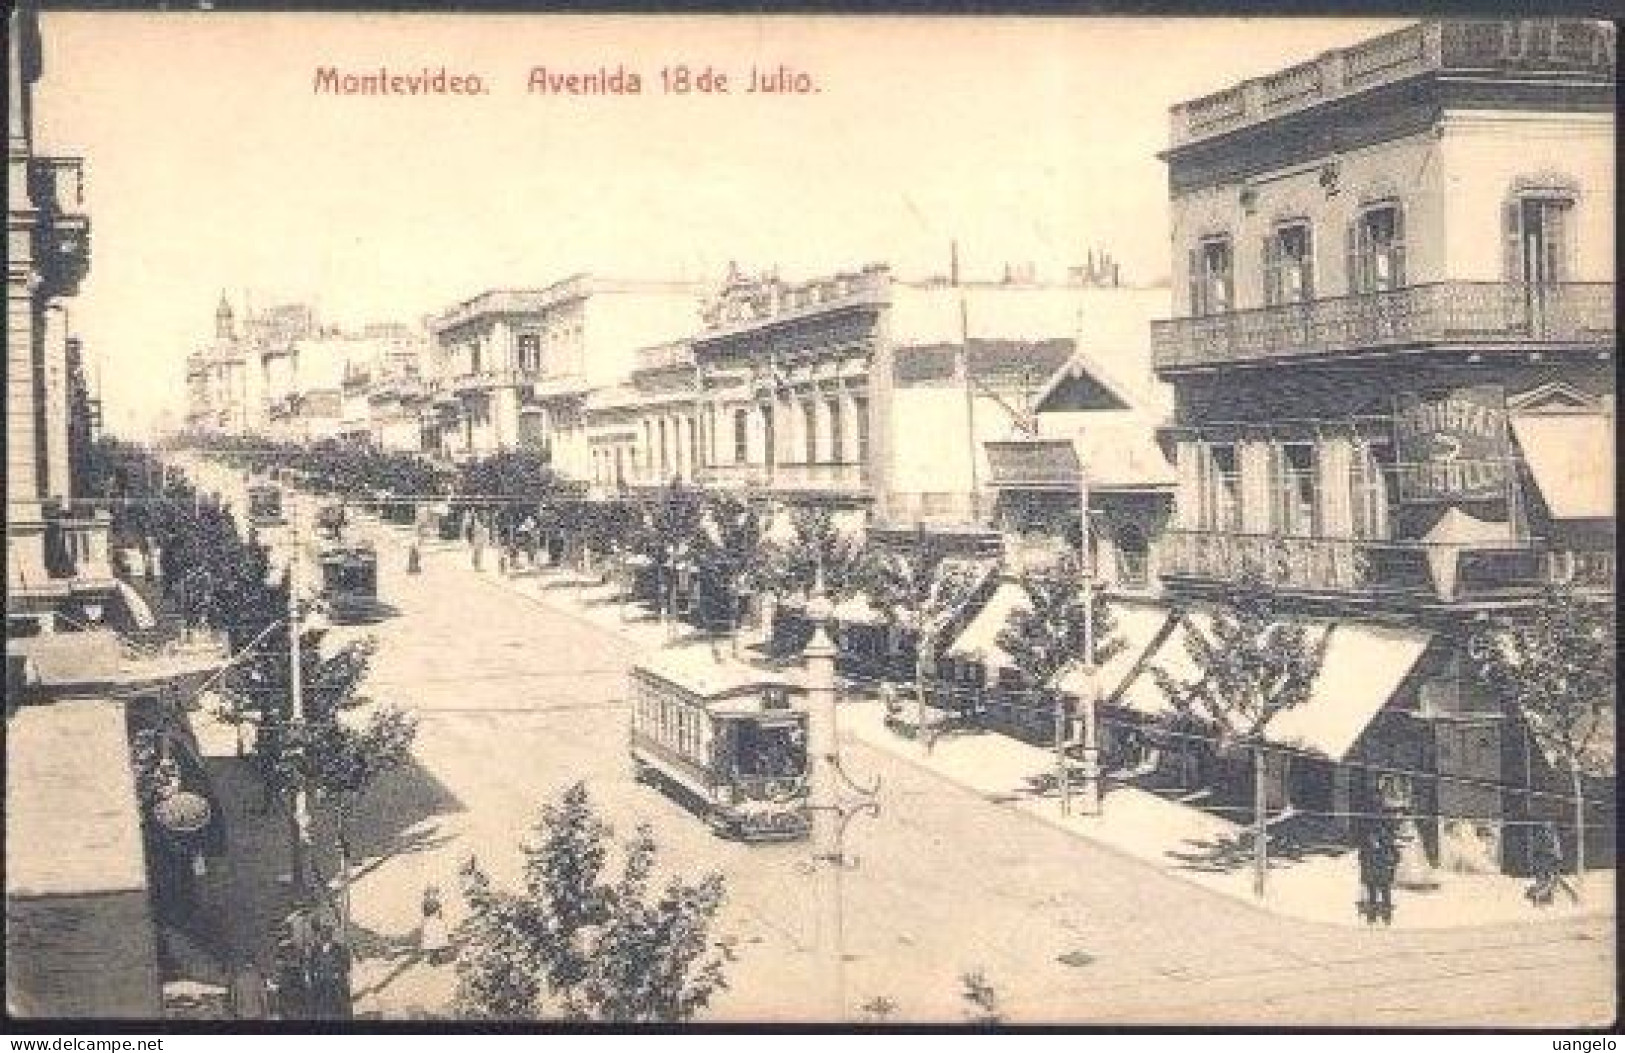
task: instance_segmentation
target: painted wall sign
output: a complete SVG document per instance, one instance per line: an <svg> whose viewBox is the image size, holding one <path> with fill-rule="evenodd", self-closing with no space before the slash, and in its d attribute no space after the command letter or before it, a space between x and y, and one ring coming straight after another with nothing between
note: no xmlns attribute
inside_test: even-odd
<svg viewBox="0 0 1625 1053"><path fill-rule="evenodd" d="M1481 385L1439 392L1412 392L1395 396L1394 432L1399 473L1399 500L1409 502L1428 502L1496 499L1506 495L1509 444L1504 390L1498 385Z"/></svg>

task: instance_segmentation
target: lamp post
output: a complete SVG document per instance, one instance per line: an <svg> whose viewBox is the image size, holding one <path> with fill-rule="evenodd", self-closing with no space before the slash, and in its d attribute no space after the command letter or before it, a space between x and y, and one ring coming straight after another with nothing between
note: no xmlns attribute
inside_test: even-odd
<svg viewBox="0 0 1625 1053"><path fill-rule="evenodd" d="M1095 571L1093 556L1091 515L1089 505L1090 491L1086 465L1080 467L1081 535L1080 564L1084 610L1083 640L1084 660L1081 670L1084 684L1082 712L1082 781L1079 806L1082 815L1095 816L1101 813L1100 766L1098 742L1098 699L1094 625Z"/></svg>
<svg viewBox="0 0 1625 1053"><path fill-rule="evenodd" d="M844 854L844 829L857 814L878 814L878 781L868 788L855 786L840 764L835 668L837 651L829 632L834 607L825 592L821 562L805 613L814 626L813 637L804 651L809 712L809 807L812 814L813 866L817 879L816 944L822 969L819 1004L825 1022L841 1022L846 1018L844 965L843 896L844 871L853 863ZM857 803L843 802L842 785L852 791Z"/></svg>

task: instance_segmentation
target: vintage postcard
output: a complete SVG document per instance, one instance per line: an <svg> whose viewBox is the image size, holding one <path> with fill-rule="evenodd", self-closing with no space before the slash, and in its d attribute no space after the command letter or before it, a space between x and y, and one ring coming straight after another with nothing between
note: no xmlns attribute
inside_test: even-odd
<svg viewBox="0 0 1625 1053"><path fill-rule="evenodd" d="M221 1027L521 1024L1585 1029L1615 1021L1615 27L1578 18L1308 19L234 11L205 3L116 11L16 8L9 23L5 829L6 1013L19 1026L218 1020Z"/></svg>

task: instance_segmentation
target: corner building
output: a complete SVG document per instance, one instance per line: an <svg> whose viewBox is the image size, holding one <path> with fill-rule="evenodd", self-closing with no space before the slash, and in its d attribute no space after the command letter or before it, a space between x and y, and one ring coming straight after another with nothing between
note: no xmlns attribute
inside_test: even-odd
<svg viewBox="0 0 1625 1053"><path fill-rule="evenodd" d="M1375 799L1432 817L1422 831L1431 862L1445 870L1521 869L1529 818L1563 819L1565 779L1543 758L1518 713L1502 713L1475 681L1467 646L1477 620L1562 581L1612 596L1614 577L1614 28L1582 21L1447 21L1421 23L1173 107L1168 162L1176 317L1153 325L1153 367L1175 389L1176 521L1163 546L1161 573L1169 594L1194 605L1242 577L1259 577L1330 635L1317 697L1274 736L1286 752L1270 779L1272 802L1343 815ZM1612 813L1587 817L1601 839L1587 857L1612 866Z"/></svg>

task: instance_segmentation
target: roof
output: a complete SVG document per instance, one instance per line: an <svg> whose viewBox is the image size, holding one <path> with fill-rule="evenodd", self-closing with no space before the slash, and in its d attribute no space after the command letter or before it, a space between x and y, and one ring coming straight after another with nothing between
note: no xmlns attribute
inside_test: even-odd
<svg viewBox="0 0 1625 1053"><path fill-rule="evenodd" d="M1085 427L1074 439L1088 484L1094 490L1117 490L1174 487L1177 482L1176 470L1156 440L1153 423L1137 415L1129 415L1122 420Z"/></svg>
<svg viewBox="0 0 1625 1053"><path fill-rule="evenodd" d="M707 699L717 699L732 694L767 686L786 687L795 691L801 690L801 684L781 673L747 664L729 657L708 645L668 648L653 652L634 667L634 672L652 674Z"/></svg>
<svg viewBox="0 0 1625 1053"><path fill-rule="evenodd" d="M111 700L96 698L20 707L6 722L6 892L8 898L109 893L146 889L146 878L138 802L127 737L125 706Z"/></svg>
<svg viewBox="0 0 1625 1053"><path fill-rule="evenodd" d="M1596 413L1512 414L1511 423L1518 445L1553 519L1612 518L1615 513L1613 416Z"/></svg>

